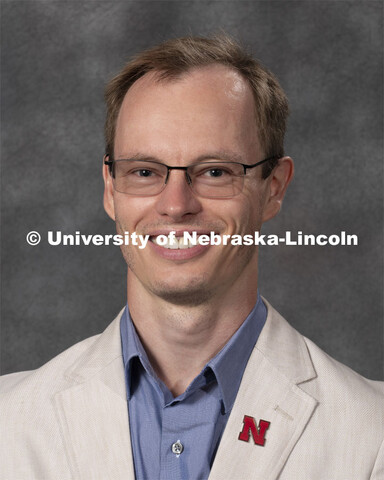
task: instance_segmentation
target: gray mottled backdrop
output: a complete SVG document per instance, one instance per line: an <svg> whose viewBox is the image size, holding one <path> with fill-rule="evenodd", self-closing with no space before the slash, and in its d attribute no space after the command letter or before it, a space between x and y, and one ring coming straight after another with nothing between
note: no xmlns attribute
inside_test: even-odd
<svg viewBox="0 0 384 480"><path fill-rule="evenodd" d="M287 151L296 161L296 175L280 215L266 226L265 233L281 233L286 230L310 233L337 233L342 230L359 235L358 247L261 247L260 291L294 326L337 359L370 378L383 378L383 268L382 53L382 1L311 1L177 1L2 1L2 373L35 368L77 341L102 331L125 303L125 266L118 247L52 247L46 241L47 230L88 233L114 233L114 226L103 211L101 169L103 150L103 89L106 81L137 51L168 38L188 34L206 34L223 29L239 38L259 59L276 73L289 97L292 111L287 138ZM40 246L30 247L24 238L30 230L38 230L44 238Z"/></svg>

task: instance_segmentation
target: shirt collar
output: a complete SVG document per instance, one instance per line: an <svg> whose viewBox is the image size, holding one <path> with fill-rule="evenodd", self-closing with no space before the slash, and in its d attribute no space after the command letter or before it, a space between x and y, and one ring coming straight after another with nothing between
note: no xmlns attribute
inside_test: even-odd
<svg viewBox="0 0 384 480"><path fill-rule="evenodd" d="M127 398L130 399L131 395L131 386L132 364L134 358L139 358L143 366L146 370L153 378L157 378L157 377L150 363L147 355L135 329L129 311L127 304L121 318L120 325L120 329L122 345L123 360L126 374L126 382Z"/></svg>
<svg viewBox="0 0 384 480"><path fill-rule="evenodd" d="M224 407L225 413L230 412L236 397L247 362L265 323L267 315L267 309L258 293L256 305L239 328L218 354L209 361L200 373L187 388L186 393L194 387L205 384L212 380L212 373L218 383ZM154 379L158 380L132 322L127 305L121 319L120 329L121 333L123 359L126 375L126 381L127 399L131 398L131 386L132 362L134 358L139 358L144 368Z"/></svg>

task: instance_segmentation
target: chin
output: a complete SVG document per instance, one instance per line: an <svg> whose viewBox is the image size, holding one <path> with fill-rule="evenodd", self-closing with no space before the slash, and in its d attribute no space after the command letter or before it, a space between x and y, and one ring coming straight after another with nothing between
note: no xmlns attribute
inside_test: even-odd
<svg viewBox="0 0 384 480"><path fill-rule="evenodd" d="M178 284L168 282L170 281L158 282L152 284L150 288L153 294L166 301L175 305L196 306L204 303L214 295L214 289L208 283L206 278L199 278L197 279L192 279L187 282L184 281L182 286L179 281Z"/></svg>

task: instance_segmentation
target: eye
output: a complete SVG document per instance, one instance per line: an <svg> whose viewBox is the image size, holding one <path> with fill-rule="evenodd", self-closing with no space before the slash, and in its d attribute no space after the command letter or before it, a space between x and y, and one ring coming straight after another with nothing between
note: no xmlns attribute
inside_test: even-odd
<svg viewBox="0 0 384 480"><path fill-rule="evenodd" d="M165 174L163 171L163 166L154 162L150 162L126 160L121 160L116 163L116 178L120 178L124 180L124 182L131 182L143 184L147 184L150 182L157 182L161 180L166 173L166 166L165 169Z"/></svg>
<svg viewBox="0 0 384 480"><path fill-rule="evenodd" d="M149 177L154 175L154 172L148 169L139 169L141 170L137 170L130 172L133 174L140 177Z"/></svg>
<svg viewBox="0 0 384 480"><path fill-rule="evenodd" d="M211 169L206 172L205 172L208 176L215 177L219 177L223 176L226 172L222 169L216 168L215 169Z"/></svg>
<svg viewBox="0 0 384 480"><path fill-rule="evenodd" d="M200 173L205 177L212 178L221 178L223 177L232 175L231 169L220 166L221 167L215 167L207 169L206 169Z"/></svg>

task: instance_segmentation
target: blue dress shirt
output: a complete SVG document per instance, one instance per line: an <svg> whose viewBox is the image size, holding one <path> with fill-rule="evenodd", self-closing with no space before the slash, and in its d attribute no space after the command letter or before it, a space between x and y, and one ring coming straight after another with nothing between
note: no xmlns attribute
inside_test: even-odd
<svg viewBox="0 0 384 480"><path fill-rule="evenodd" d="M259 295L256 305L244 322L218 354L208 362L199 375L193 380L184 393L175 398L155 373L133 325L127 305L120 324L124 365L125 369L131 440L136 478L138 480L206 480L209 475L221 437L236 397L247 362L266 320L267 310Z"/></svg>

